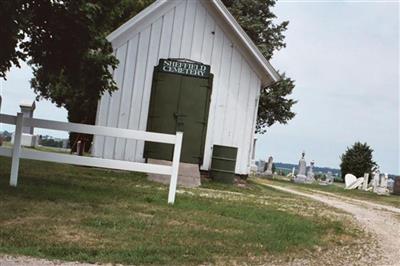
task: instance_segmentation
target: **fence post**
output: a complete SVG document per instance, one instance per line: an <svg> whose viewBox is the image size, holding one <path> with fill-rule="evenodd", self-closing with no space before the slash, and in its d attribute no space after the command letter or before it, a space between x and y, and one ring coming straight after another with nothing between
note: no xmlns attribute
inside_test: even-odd
<svg viewBox="0 0 400 266"><path fill-rule="evenodd" d="M22 134L23 120L23 114L19 112L17 115L15 131L14 136L14 140L12 156L12 161L10 179L10 186L12 186L16 187L17 185L18 178L19 164L20 159L21 143Z"/></svg>
<svg viewBox="0 0 400 266"><path fill-rule="evenodd" d="M173 204L175 200L176 190L178 177L179 167L181 152L183 133L181 132L177 132L176 135L176 141L174 147L173 159L172 166L172 171L169 190L168 201L169 204Z"/></svg>

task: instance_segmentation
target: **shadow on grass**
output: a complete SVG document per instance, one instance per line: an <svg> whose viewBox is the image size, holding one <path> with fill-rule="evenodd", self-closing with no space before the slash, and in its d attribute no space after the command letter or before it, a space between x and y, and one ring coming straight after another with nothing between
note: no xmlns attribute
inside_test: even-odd
<svg viewBox="0 0 400 266"><path fill-rule="evenodd" d="M312 217L304 217L279 210L274 206L261 205L255 202L228 201L221 199L213 199L183 194L179 194L175 205L171 206L167 204L167 187L147 181L144 174L131 173L24 160L21 163L20 180L17 188L9 188L8 183L10 164L9 160L0 156L0 252L66 260L136 264L197 264L215 261L219 258L234 259L245 262L249 260L249 256L259 256L271 253L278 254L311 248L315 245L323 245L327 234L340 234L343 229L341 224ZM287 195L250 182L244 190L233 187L225 188L255 195L265 195L280 200ZM212 189L224 189L224 186L210 183L205 186Z"/></svg>

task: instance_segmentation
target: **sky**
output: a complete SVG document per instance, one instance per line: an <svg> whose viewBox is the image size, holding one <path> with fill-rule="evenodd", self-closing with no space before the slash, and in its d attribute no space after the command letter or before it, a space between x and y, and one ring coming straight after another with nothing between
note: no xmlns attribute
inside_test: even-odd
<svg viewBox="0 0 400 266"><path fill-rule="evenodd" d="M399 74L399 1L298 1L284 0L277 3L273 10L277 17L277 21L290 21L286 34L287 47L276 53L271 61L274 67L296 81L296 87L291 97L299 101L293 109L297 116L286 125L275 125L268 129L266 134L257 136L256 159L265 159L272 155L275 162L298 163L302 150L306 152L306 161L314 160L316 166L339 167L341 154L356 141L367 142L374 150L373 156L382 171L400 175L400 159ZM19 101L36 98L29 84L32 73L27 64L23 64L21 69L13 68L9 73L6 81L0 81L0 93L3 97L1 113L14 114L19 110ZM37 106L34 117L62 121L66 121L66 111L47 101L41 101ZM35 133L52 135L56 137L67 137L66 133L37 129ZM0 131L14 129L0 123Z"/></svg>
<svg viewBox="0 0 400 266"><path fill-rule="evenodd" d="M316 166L339 167L341 154L356 141L367 142L374 150L373 156L382 171L400 175L399 139L399 2L320 2L279 1L273 10L279 21L290 20L286 36L287 47L276 53L271 61L272 65L296 81L296 86L292 97L299 101L293 108L298 115L286 125L273 125L266 134L259 137L255 156L259 159L265 159L269 156L274 156L274 161L297 163L301 156L301 152L305 150L307 162L314 159Z"/></svg>

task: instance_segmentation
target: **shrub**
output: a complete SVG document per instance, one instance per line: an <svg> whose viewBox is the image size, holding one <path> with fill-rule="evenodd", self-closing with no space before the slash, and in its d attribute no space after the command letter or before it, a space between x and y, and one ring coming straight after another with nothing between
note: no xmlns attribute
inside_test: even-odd
<svg viewBox="0 0 400 266"><path fill-rule="evenodd" d="M373 160L372 156L373 150L365 143L357 142L350 148L348 147L345 153L341 157L341 165L340 165L342 177L343 179L346 174L350 173L356 176L356 177L360 177L364 175L365 172L371 174L376 169L377 165Z"/></svg>

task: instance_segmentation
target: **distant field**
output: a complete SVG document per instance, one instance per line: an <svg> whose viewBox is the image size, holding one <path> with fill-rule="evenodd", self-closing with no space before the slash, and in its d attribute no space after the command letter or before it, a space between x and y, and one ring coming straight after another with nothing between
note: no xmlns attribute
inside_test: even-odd
<svg viewBox="0 0 400 266"><path fill-rule="evenodd" d="M304 190L316 190L333 193L340 195L362 200L366 200L377 203L391 205L400 208L400 196L396 195L384 196L378 195L374 193L356 189L354 190L344 190L344 183L335 183L332 185L327 186L323 186L316 184L296 184L288 181L286 177L277 177L276 179L270 182L279 182L279 184L284 186L296 188Z"/></svg>
<svg viewBox="0 0 400 266"><path fill-rule="evenodd" d="M70 149L59 148L57 147L42 146L38 146L34 148L23 147L23 148L32 149L40 151L48 152L63 153L70 153ZM3 142L3 146L8 148L12 148L13 146L14 145L10 142Z"/></svg>

